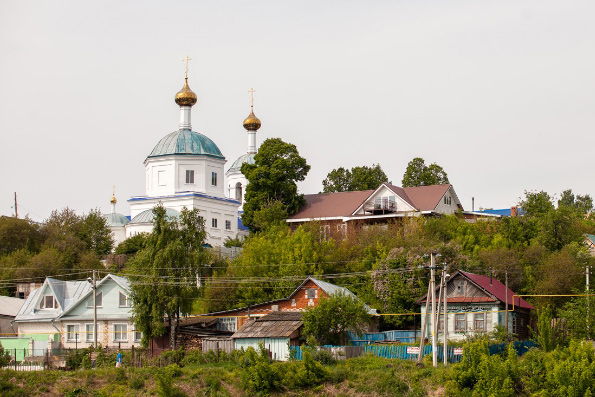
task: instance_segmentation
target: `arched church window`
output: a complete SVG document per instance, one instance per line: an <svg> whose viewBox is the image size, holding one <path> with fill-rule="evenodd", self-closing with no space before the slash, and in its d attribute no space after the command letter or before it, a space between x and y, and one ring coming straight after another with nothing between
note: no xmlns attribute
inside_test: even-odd
<svg viewBox="0 0 595 397"><path fill-rule="evenodd" d="M242 199L242 184L239 182L237 182L235 188L235 196L236 200L241 201Z"/></svg>

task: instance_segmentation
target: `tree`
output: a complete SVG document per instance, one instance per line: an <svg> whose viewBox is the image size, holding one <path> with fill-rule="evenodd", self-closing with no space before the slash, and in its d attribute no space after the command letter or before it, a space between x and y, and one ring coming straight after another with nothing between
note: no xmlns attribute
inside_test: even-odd
<svg viewBox="0 0 595 397"><path fill-rule="evenodd" d="M87 247L99 256L105 255L111 252L114 244L114 240L111 231L107 225L107 220L98 209L92 210L87 215L82 217L81 224L79 228L78 237L87 244Z"/></svg>
<svg viewBox="0 0 595 397"><path fill-rule="evenodd" d="M520 206L525 214L529 217L533 217L545 214L554 209L554 206L552 202L552 197L548 193L544 191L536 192L525 191L525 199L519 202L519 206Z"/></svg>
<svg viewBox="0 0 595 397"><path fill-rule="evenodd" d="M248 183L246 190L242 219L244 225L254 232L260 230L255 221L255 213L262 209L265 204L277 201L282 203L283 209L288 215L296 213L305 202L304 196L298 193L297 182L304 180L310 168L305 159L301 157L295 145L285 142L278 138L271 138L263 142L254 158L255 164L244 163L241 168L242 173L246 176Z"/></svg>
<svg viewBox="0 0 595 397"><path fill-rule="evenodd" d="M115 250L115 254L134 255L145 247L147 241L148 235L147 233L139 233L130 237L119 243Z"/></svg>
<svg viewBox="0 0 595 397"><path fill-rule="evenodd" d="M388 182L388 178L382 169L379 164L371 167L365 166L360 166L354 167L350 170L341 167L331 171L323 182L323 193L350 191L358 191L376 189L382 182Z"/></svg>
<svg viewBox="0 0 595 397"><path fill-rule="evenodd" d="M167 315L170 331L170 347L176 349L176 334L180 315L186 316L192 308L193 299L197 297L199 281L206 271L209 255L203 246L206 235L204 228L204 219L200 217L198 209L189 210L185 208L181 211L179 219L166 218L166 210L161 204L153 208L154 220L154 227L146 242L145 246L130 263L131 296L133 303L133 319L137 329L143 333L143 344L146 345L151 338L165 334L164 315Z"/></svg>
<svg viewBox="0 0 595 397"><path fill-rule="evenodd" d="M35 252L39 250L43 239L39 230L39 226L27 218L22 219L4 216L0 216L0 256L9 254L15 251L23 249L28 251Z"/></svg>
<svg viewBox="0 0 595 397"><path fill-rule="evenodd" d="M339 293L335 293L326 298L320 299L318 305L305 311L302 317L302 321L304 325L304 337L314 337L319 344L329 343L334 344L346 343L347 337L349 331L359 334L365 329L371 318L363 302L352 296Z"/></svg>
<svg viewBox="0 0 595 397"><path fill-rule="evenodd" d="M571 189L569 189L562 192L561 197L558 201L558 207L567 207L571 208L576 211L580 214L586 214L590 212L593 208L593 200L590 195L577 195L575 196Z"/></svg>
<svg viewBox="0 0 595 397"><path fill-rule="evenodd" d="M426 167L425 159L417 157L410 161L403 176L402 185L404 187L425 186L450 183L449 182L447 174L442 167L434 163L433 163Z"/></svg>

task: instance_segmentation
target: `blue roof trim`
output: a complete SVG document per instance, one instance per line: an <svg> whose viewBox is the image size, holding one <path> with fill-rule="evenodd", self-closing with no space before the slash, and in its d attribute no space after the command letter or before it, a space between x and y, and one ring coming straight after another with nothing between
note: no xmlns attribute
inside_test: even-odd
<svg viewBox="0 0 595 397"><path fill-rule="evenodd" d="M245 226L244 227L241 217L242 216L238 217L238 230L243 231L249 231L249 228Z"/></svg>
<svg viewBox="0 0 595 397"><path fill-rule="evenodd" d="M180 194L163 196L141 197L133 197L127 200L127 202L140 201L159 199L175 198L182 197L198 197L211 199L221 201L228 202L240 205L240 202L236 200L211 196L204 194L193 192L186 194Z"/></svg>
<svg viewBox="0 0 595 397"><path fill-rule="evenodd" d="M511 208L507 208L503 209L494 209L478 211L476 212L487 214L498 215L506 217L510 217L511 215ZM519 215L523 215L525 214L523 210L519 207L518 210Z"/></svg>

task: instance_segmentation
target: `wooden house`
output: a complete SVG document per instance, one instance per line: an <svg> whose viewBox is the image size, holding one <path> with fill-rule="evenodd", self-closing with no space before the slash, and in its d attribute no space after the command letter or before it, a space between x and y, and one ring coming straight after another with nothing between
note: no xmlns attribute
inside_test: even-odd
<svg viewBox="0 0 595 397"><path fill-rule="evenodd" d="M498 326L508 326L508 331L521 339L529 338L530 311L535 308L511 290L507 289L503 283L489 276L480 275L462 271L457 271L447 281L447 329L449 340L463 340L469 335L492 332ZM426 298L425 295L416 302L421 305L422 319L422 330L424 325ZM444 315L441 315L438 324L438 333L441 338L444 327ZM433 328L433 322L430 315L426 335L430 336ZM438 287L436 293L436 300L438 300ZM508 313L506 309L506 301L508 301Z"/></svg>
<svg viewBox="0 0 595 397"><path fill-rule="evenodd" d="M249 318L240 329L234 333L232 337L236 350L242 349L246 350L251 347L258 351L261 343L268 352L273 360L285 361L289 359L290 355L290 346L299 346L302 326L302 314L298 312L273 312L261 317Z"/></svg>

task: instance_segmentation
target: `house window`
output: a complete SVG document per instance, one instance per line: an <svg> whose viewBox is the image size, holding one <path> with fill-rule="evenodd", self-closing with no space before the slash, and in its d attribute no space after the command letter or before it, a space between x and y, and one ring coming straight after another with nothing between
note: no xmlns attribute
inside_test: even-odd
<svg viewBox="0 0 595 397"><path fill-rule="evenodd" d="M217 325L217 329L222 331L226 331L233 332L237 331L237 318L235 317L221 317L223 318L218 318Z"/></svg>
<svg viewBox="0 0 595 397"><path fill-rule="evenodd" d="M455 285L456 287L456 292L457 296L464 296L464 280L457 280Z"/></svg>
<svg viewBox="0 0 595 397"><path fill-rule="evenodd" d="M315 299L316 297L316 290L312 288L308 289L306 289L306 298L309 299Z"/></svg>
<svg viewBox="0 0 595 397"><path fill-rule="evenodd" d="M96 294L96 303L97 307L102 307L102 292L100 292ZM86 303L87 308L93 308L93 297L91 296L92 297L87 300L87 305Z"/></svg>
<svg viewBox="0 0 595 397"><path fill-rule="evenodd" d="M85 332L86 338L84 339L88 342L93 342L94 340L94 324L85 324Z"/></svg>
<svg viewBox="0 0 595 397"><path fill-rule="evenodd" d="M194 170L186 170L186 174L185 181L186 184L194 184Z"/></svg>
<svg viewBox="0 0 595 397"><path fill-rule="evenodd" d="M121 291L119 294L119 307L128 307L130 306L129 297L123 293Z"/></svg>
<svg viewBox="0 0 595 397"><path fill-rule="evenodd" d="M114 324L113 327L114 338L114 342L117 342L128 341L127 328L127 324Z"/></svg>
<svg viewBox="0 0 595 397"><path fill-rule="evenodd" d="M213 186L217 186L217 174L216 172L212 172L211 179L211 185Z"/></svg>
<svg viewBox="0 0 595 397"><path fill-rule="evenodd" d="M217 228L218 226L218 222L217 218L212 218L212 228Z"/></svg>
<svg viewBox="0 0 595 397"><path fill-rule="evenodd" d="M460 314L456 314L455 317L455 332L458 333L462 333L466 332L466 317L464 313Z"/></svg>
<svg viewBox="0 0 595 397"><path fill-rule="evenodd" d="M231 221L227 220L225 222L225 229L227 230L231 230Z"/></svg>
<svg viewBox="0 0 595 397"><path fill-rule="evenodd" d="M67 341L70 342L79 341L80 343L80 338L79 325L68 325L66 326L67 336Z"/></svg>
<svg viewBox="0 0 595 397"><path fill-rule="evenodd" d="M296 301L297 300L293 299L291 301L291 306L294 307L296 306Z"/></svg>
<svg viewBox="0 0 595 397"><path fill-rule="evenodd" d="M43 309L54 309L58 307L56 300L55 300L53 295L45 295L42 300L40 304L40 308Z"/></svg>
<svg viewBox="0 0 595 397"><path fill-rule="evenodd" d="M134 330L134 342L140 342L142 339L142 332L137 330Z"/></svg>
<svg viewBox="0 0 595 397"><path fill-rule="evenodd" d="M237 182L235 186L235 197L237 201L241 201L242 199L242 184L239 182Z"/></svg>
<svg viewBox="0 0 595 397"><path fill-rule="evenodd" d="M475 313L474 316L474 330L477 332L485 332L486 330L485 317L485 313Z"/></svg>
<svg viewBox="0 0 595 397"><path fill-rule="evenodd" d="M438 323L438 330L439 332L443 332L444 328L444 315L440 315Z"/></svg>

